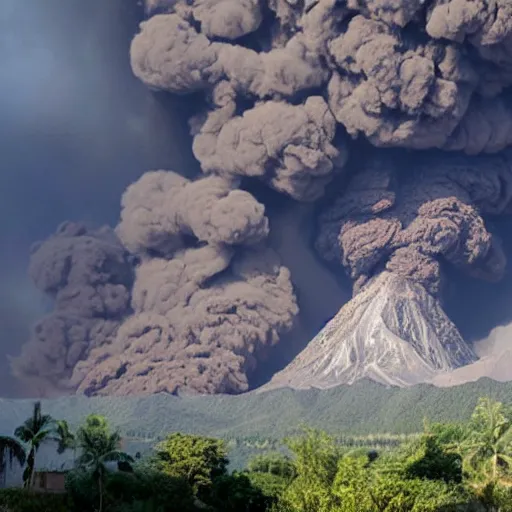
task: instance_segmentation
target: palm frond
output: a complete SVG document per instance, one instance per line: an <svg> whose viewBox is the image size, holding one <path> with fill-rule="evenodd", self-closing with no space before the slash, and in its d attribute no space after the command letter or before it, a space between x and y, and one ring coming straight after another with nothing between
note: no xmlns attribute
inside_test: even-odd
<svg viewBox="0 0 512 512"><path fill-rule="evenodd" d="M96 458L93 453L87 452L82 452L76 461L77 466L81 468L87 468L93 465Z"/></svg>
<svg viewBox="0 0 512 512"><path fill-rule="evenodd" d="M0 467L3 471L5 464L5 455L7 454L9 460L9 464L11 468L14 460L17 460L20 465L24 466L26 459L26 453L24 448L17 440L12 438L8 436L0 436Z"/></svg>
<svg viewBox="0 0 512 512"><path fill-rule="evenodd" d="M126 453L121 451L116 450L107 453L102 456L103 463L104 462L129 462L133 463L136 461L130 455Z"/></svg>
<svg viewBox="0 0 512 512"><path fill-rule="evenodd" d="M53 436L54 431L51 429L45 429L43 430L39 430L34 436L32 440L32 443L36 446L38 446L43 442Z"/></svg>
<svg viewBox="0 0 512 512"><path fill-rule="evenodd" d="M504 432L497 442L497 446L502 450L504 451L508 451L512 452L512 427L509 427L506 432Z"/></svg>
<svg viewBox="0 0 512 512"><path fill-rule="evenodd" d="M17 438L26 443L30 442L33 436L33 433L31 429L24 424L15 429L14 434Z"/></svg>
<svg viewBox="0 0 512 512"><path fill-rule="evenodd" d="M78 443L81 448L86 451L93 452L97 451L97 444L98 446L97 440L91 432L84 428L79 430L77 434Z"/></svg>

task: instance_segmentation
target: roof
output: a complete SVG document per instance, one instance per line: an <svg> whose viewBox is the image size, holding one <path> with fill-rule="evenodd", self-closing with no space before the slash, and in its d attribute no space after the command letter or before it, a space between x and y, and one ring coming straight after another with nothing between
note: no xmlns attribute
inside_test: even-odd
<svg viewBox="0 0 512 512"><path fill-rule="evenodd" d="M34 474L65 474L69 472L69 470L53 470L39 469L34 472Z"/></svg>
<svg viewBox="0 0 512 512"><path fill-rule="evenodd" d="M53 446L45 446L43 445L37 454L35 464L35 471L42 472L40 471L49 472L59 472L68 471L74 468L75 464L75 455L70 449L62 454L58 454Z"/></svg>

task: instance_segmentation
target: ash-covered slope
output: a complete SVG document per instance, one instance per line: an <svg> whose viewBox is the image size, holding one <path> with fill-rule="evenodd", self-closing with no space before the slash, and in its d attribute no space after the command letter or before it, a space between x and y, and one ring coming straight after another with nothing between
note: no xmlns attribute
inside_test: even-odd
<svg viewBox="0 0 512 512"><path fill-rule="evenodd" d="M339 312L293 361L290 365L276 375L265 388L288 386L296 388L318 387L323 388L352 383L364 377L389 385L407 386L428 380L438 373L448 371L473 362L476 358L475 354L466 344L435 298L428 294L422 286L416 282L390 272L383 272L372 280L349 302Z"/></svg>

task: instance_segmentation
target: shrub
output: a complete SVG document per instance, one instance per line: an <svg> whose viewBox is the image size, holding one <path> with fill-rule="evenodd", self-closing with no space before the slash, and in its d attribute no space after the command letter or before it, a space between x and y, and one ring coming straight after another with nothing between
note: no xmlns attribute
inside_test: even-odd
<svg viewBox="0 0 512 512"><path fill-rule="evenodd" d="M69 512L70 510L67 494L49 494L32 492L28 492L23 489L2 489L0 492L0 509L8 510L10 512Z"/></svg>
<svg viewBox="0 0 512 512"><path fill-rule="evenodd" d="M147 465L136 465L133 473L117 472L109 473L105 480L105 509L110 511L155 510L165 512L191 512L195 511L192 489L185 480L164 474ZM81 512L93 512L97 509L98 495L97 483L88 472L78 470L69 473L66 485L72 507Z"/></svg>

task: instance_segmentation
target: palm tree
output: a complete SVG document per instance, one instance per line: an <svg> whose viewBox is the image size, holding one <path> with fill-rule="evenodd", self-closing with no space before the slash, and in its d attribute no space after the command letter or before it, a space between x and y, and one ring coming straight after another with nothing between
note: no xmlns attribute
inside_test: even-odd
<svg viewBox="0 0 512 512"><path fill-rule="evenodd" d="M6 473L6 458L8 459L10 468L12 468L12 464L14 460L17 460L21 467L25 464L26 456L25 448L14 438L7 436L0 436L0 471L2 479L2 487L5 487Z"/></svg>
<svg viewBox="0 0 512 512"><path fill-rule="evenodd" d="M461 445L465 464L477 482L476 488L480 482L483 486L499 484L510 485L512 481L511 475L512 467L512 416L505 408L502 403L494 401L488 398L480 398L471 418L468 439Z"/></svg>
<svg viewBox="0 0 512 512"><path fill-rule="evenodd" d="M28 446L29 451L27 459L27 465L23 474L24 487L29 489L32 483L33 475L35 467L35 460L37 452L43 443L51 441L58 443L58 453L62 453L66 448L70 446L73 437L66 422L55 420L51 415L43 415L41 411L41 401L34 404L32 416L25 421L21 426L17 427L14 434L21 441Z"/></svg>
<svg viewBox="0 0 512 512"><path fill-rule="evenodd" d="M121 437L118 431L111 432L106 419L102 416L92 414L87 417L84 425L79 428L77 432L77 446L81 452L77 462L79 467L91 472L92 477L98 482L99 496L99 512L103 511L103 495L104 479L107 472L107 464L110 462L117 462L119 470L130 471L134 459L126 453L120 450L121 442Z"/></svg>
<svg viewBox="0 0 512 512"><path fill-rule="evenodd" d="M67 422L63 420L55 420L55 432L56 434L55 439L58 444L57 451L60 454L64 453L67 449L71 449L76 447L76 439L74 435L70 430Z"/></svg>

